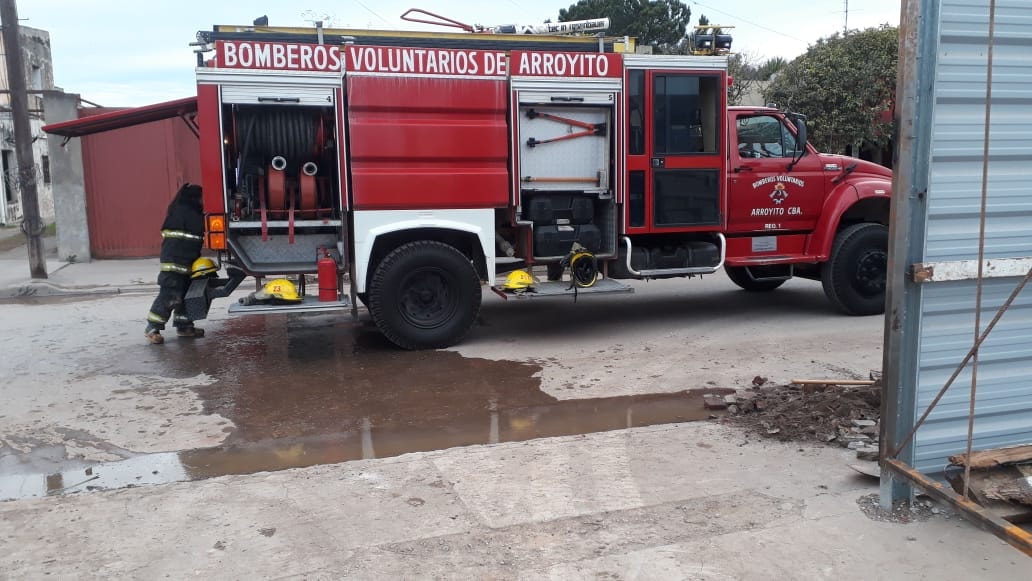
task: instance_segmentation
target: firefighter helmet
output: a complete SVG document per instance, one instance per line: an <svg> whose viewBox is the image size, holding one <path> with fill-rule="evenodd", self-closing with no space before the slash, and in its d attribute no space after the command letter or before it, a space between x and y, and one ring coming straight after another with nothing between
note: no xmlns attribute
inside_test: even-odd
<svg viewBox="0 0 1032 581"><path fill-rule="evenodd" d="M503 286L507 290L512 290L516 291L530 289L534 284L534 278L525 270L516 270L509 273Z"/></svg>
<svg viewBox="0 0 1032 581"><path fill-rule="evenodd" d="M218 268L212 259L205 257L200 257L193 262L191 269L191 278L199 278L214 274L217 272Z"/></svg>
<svg viewBox="0 0 1032 581"><path fill-rule="evenodd" d="M293 282L287 279L282 278L269 281L263 288L254 294L255 299L260 300L277 300L287 302L300 302L302 299L299 295Z"/></svg>

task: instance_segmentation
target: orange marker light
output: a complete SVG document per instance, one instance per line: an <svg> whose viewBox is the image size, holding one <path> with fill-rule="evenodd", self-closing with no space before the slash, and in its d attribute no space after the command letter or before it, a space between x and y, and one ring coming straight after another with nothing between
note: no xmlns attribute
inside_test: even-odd
<svg viewBox="0 0 1032 581"><path fill-rule="evenodd" d="M208 232L224 232L226 224L224 215L209 215L207 219Z"/></svg>
<svg viewBox="0 0 1032 581"><path fill-rule="evenodd" d="M208 248L212 250L226 250L226 238L225 233L220 232L218 233L213 232L208 234Z"/></svg>

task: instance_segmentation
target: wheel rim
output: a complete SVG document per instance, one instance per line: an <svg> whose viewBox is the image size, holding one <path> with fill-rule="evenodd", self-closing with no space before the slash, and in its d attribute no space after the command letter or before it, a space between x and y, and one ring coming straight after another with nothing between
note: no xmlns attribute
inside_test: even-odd
<svg viewBox="0 0 1032 581"><path fill-rule="evenodd" d="M409 273L402 282L400 296L400 311L407 323L420 328L427 329L439 327L453 317L458 306L457 294L453 291L454 283L453 277L443 269L432 267L425 267Z"/></svg>
<svg viewBox="0 0 1032 581"><path fill-rule="evenodd" d="M872 297L885 293L886 285L887 251L880 249L868 249L862 253L858 259L853 284L854 290L866 297Z"/></svg>

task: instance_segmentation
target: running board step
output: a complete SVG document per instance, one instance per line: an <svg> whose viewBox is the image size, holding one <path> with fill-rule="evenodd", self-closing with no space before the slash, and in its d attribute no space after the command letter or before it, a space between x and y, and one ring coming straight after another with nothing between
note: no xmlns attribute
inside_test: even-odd
<svg viewBox="0 0 1032 581"><path fill-rule="evenodd" d="M569 281L548 281L546 282L536 282L531 290L515 293L505 290L501 285L492 287L493 291L505 298L520 298L573 297L575 292ZM575 289L577 296L591 294L633 293L635 288L612 279L600 279L592 287L580 288Z"/></svg>
<svg viewBox="0 0 1032 581"><path fill-rule="evenodd" d="M290 313L325 312L351 309L351 302L347 297L339 301L321 301L315 296L305 296L300 303L284 304L261 304L245 305L238 302L230 305L228 311L231 315L257 314Z"/></svg>

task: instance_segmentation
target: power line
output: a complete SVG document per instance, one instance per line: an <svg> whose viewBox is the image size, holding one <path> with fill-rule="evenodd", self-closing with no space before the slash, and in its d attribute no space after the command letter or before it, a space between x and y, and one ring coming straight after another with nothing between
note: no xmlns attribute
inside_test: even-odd
<svg viewBox="0 0 1032 581"><path fill-rule="evenodd" d="M694 2L694 4L704 8L733 18L737 21L743 22L796 41L804 43L808 43L808 41L798 38L782 32L740 17L699 2Z"/></svg>
<svg viewBox="0 0 1032 581"><path fill-rule="evenodd" d="M363 2L360 0L355 1L366 10L379 19L388 25L393 26L394 24L387 20L371 9Z"/></svg>

